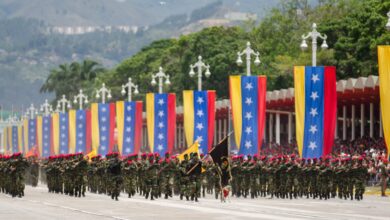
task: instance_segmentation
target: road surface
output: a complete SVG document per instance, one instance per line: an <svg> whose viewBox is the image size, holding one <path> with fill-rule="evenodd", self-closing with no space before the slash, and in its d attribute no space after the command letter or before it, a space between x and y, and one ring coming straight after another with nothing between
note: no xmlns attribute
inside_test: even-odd
<svg viewBox="0 0 390 220"><path fill-rule="evenodd" d="M176 197L167 200L161 199L153 201L147 200L138 195L134 198L127 198L123 193L119 201L113 201L108 196L88 193L85 198L75 198L64 195L48 193L44 185L34 188L27 186L25 192L25 198L12 198L7 195L0 193L0 219L28 220L46 220L61 219L68 220L89 219L93 220L110 219L174 220L178 219L193 220L191 219L204 220L257 219L275 219L279 220L290 219L373 219L377 220L390 219L390 197L384 198L372 195L366 195L362 202L336 199L325 201L309 199L277 199L261 198L255 199L233 198L227 203L223 203L210 197L203 198L197 203L193 202L181 201Z"/></svg>

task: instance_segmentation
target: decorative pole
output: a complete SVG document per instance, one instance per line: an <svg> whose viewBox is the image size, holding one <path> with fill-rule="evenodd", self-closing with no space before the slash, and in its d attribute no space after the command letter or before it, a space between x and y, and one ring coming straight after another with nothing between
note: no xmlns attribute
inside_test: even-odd
<svg viewBox="0 0 390 220"><path fill-rule="evenodd" d="M30 119L32 119L38 114L38 110L35 108L33 104L31 104L31 105L27 110L27 111L26 115L30 117Z"/></svg>
<svg viewBox="0 0 390 220"><path fill-rule="evenodd" d="M112 95L111 97L111 90L106 88L105 83L103 83L101 88L97 90L96 91L96 98L99 99L100 97L100 93L101 95L103 105L106 101L106 97L108 99L111 99Z"/></svg>
<svg viewBox="0 0 390 220"><path fill-rule="evenodd" d="M78 102L79 106L79 109L82 110L83 108L83 103L87 104L88 102L88 98L85 94L84 96L83 92L81 88L79 91L79 94L75 96L74 97L74 103L77 104Z"/></svg>
<svg viewBox="0 0 390 220"><path fill-rule="evenodd" d="M66 109L66 106L69 110L71 108L71 104L69 100L67 100L65 95L63 95L61 99L58 101L57 105L57 109L56 111L58 112L65 113ZM61 112L60 110L61 108Z"/></svg>
<svg viewBox="0 0 390 220"><path fill-rule="evenodd" d="M209 72L210 67L211 66L207 65L203 62L202 63L202 58L200 55L198 58L198 62L192 65L191 63L190 67L191 69L189 73L190 77L193 77L195 75L194 68L197 68L198 72L198 91L201 91L202 89L202 71L204 67L205 69L205 76L208 77L211 75L210 70Z"/></svg>
<svg viewBox="0 0 390 220"><path fill-rule="evenodd" d="M388 18L387 25L386 23L386 28L389 32L390 30L390 10L387 14Z"/></svg>
<svg viewBox="0 0 390 220"><path fill-rule="evenodd" d="M171 84L169 78L171 77L163 72L163 69L160 65L159 69L159 72L153 75L152 74L152 79L151 83L152 85L156 85L156 78L158 78L159 82L158 81L159 92L160 94L163 93L163 80L165 77L165 83L166 85L170 85Z"/></svg>
<svg viewBox="0 0 390 220"><path fill-rule="evenodd" d="M138 94L139 93L138 89L138 85L137 85L133 83L131 78L129 76L128 81L129 82L123 85L122 86L121 94L124 95L126 94L126 88L128 92L127 95L128 93L128 101L131 102L132 98L132 91L133 93L132 89L134 89L134 94Z"/></svg>
<svg viewBox="0 0 390 220"><path fill-rule="evenodd" d="M308 47L307 42L306 44L306 39L311 38L312 40L312 66L316 66L316 62L317 44L317 38L319 38L323 40L323 42L321 46L322 49L327 49L328 47L327 43L326 42L327 37L326 34L323 34L323 35L317 31L317 27L316 23L313 23L312 27L312 31L307 34L306 36L304 35L302 35L302 42L300 46L302 50L306 50Z"/></svg>
<svg viewBox="0 0 390 220"><path fill-rule="evenodd" d="M41 105L40 110L42 113L43 111L44 116L48 116L53 110L52 106L49 103L47 99L46 99L44 103L44 104Z"/></svg>
<svg viewBox="0 0 390 220"><path fill-rule="evenodd" d="M242 65L243 62L241 57L244 55L246 55L246 60L247 76L250 76L251 74L251 55L253 55L256 57L254 63L256 66L260 64L260 61L259 56L260 56L259 52L255 52L252 48L251 50L251 44L248 40L246 49L245 49L241 52L237 52L238 57L236 62L238 66Z"/></svg>

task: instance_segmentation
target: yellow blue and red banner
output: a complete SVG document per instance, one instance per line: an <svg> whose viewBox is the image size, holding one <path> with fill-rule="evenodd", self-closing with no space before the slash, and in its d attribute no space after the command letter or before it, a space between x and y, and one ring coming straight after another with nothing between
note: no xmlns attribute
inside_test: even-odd
<svg viewBox="0 0 390 220"><path fill-rule="evenodd" d="M230 98L232 109L234 130L235 136L235 141L240 154L252 154L259 155L263 138L265 122L266 98L266 76L242 76L238 75L236 76L230 76L229 80L230 86Z"/></svg>
<svg viewBox="0 0 390 220"><path fill-rule="evenodd" d="M215 111L216 91L200 91L184 90L183 93L183 104L184 124L186 141L188 146L192 146L195 141L198 141L199 145L199 153L203 153L207 154L211 150L214 136L215 116Z"/></svg>
<svg viewBox="0 0 390 220"><path fill-rule="evenodd" d="M76 111L75 120L76 131L75 134L75 153L84 153L84 154L88 153L87 150L87 114L85 110L78 110Z"/></svg>
<svg viewBox="0 0 390 220"><path fill-rule="evenodd" d="M53 155L52 146L52 139L53 135L52 130L52 125L51 116L43 116L42 119L42 133L41 131L42 138L41 136L42 144L41 148L42 146L41 156L43 157L47 157L51 155Z"/></svg>
<svg viewBox="0 0 390 220"><path fill-rule="evenodd" d="M63 154L69 153L69 118L68 113L59 113L59 151L62 155Z"/></svg>
<svg viewBox="0 0 390 220"><path fill-rule="evenodd" d="M37 139L37 119L35 118L28 120L28 131L26 135L27 135L28 139L28 150L29 150L34 147L37 147L38 140Z"/></svg>
<svg viewBox="0 0 390 220"><path fill-rule="evenodd" d="M304 158L318 158L331 153L334 140L337 108L336 75L336 68L332 66L320 66L316 67L308 66L296 66L294 69L295 105L296 119L296 135L299 153Z"/></svg>
<svg viewBox="0 0 390 220"><path fill-rule="evenodd" d="M118 149L121 155L132 154L138 154L141 147L142 133L142 119L143 103L140 101L126 102L122 101L118 101L116 104L117 131L118 137Z"/></svg>
<svg viewBox="0 0 390 220"><path fill-rule="evenodd" d="M171 153L174 145L175 132L176 122L176 95L172 93L165 93L161 94L153 93L148 93L146 96L147 125L148 133L149 147L151 152L158 153L161 155L165 154L166 151Z"/></svg>
<svg viewBox="0 0 390 220"><path fill-rule="evenodd" d="M387 151L387 156L389 156L390 146L390 46L378 46L378 57L379 75L379 79L380 87L379 85L380 95L380 104L381 108L382 122L384 138L386 143Z"/></svg>
<svg viewBox="0 0 390 220"><path fill-rule="evenodd" d="M18 130L18 126L15 125L11 127L12 137L12 153L14 153L19 152L19 148L20 144L19 145Z"/></svg>
<svg viewBox="0 0 390 220"><path fill-rule="evenodd" d="M92 127L92 147L98 154L105 155L112 151L115 143L114 137L116 112L115 107L115 103L106 104L100 103L93 103L91 107ZM88 153L92 151L88 150Z"/></svg>
<svg viewBox="0 0 390 220"><path fill-rule="evenodd" d="M8 145L7 147L8 142L7 144L8 141L7 138L8 140L7 135L8 137L7 132L8 128L6 127L4 127L3 130L3 140L2 147L2 151L4 154L7 150Z"/></svg>

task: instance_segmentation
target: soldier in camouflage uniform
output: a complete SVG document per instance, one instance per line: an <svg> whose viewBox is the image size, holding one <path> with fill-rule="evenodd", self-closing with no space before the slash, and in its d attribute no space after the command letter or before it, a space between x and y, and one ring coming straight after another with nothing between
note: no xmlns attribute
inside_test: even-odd
<svg viewBox="0 0 390 220"><path fill-rule="evenodd" d="M192 172L190 176L189 174L189 195L192 201L198 202L198 198L200 194L200 173L196 172ZM187 169L186 171L187 173L191 171L198 163L201 163L197 154L198 153L191 153L189 164L187 165Z"/></svg>
<svg viewBox="0 0 390 220"><path fill-rule="evenodd" d="M295 198L297 198L299 190L298 187L298 178L299 168L297 163L296 162L295 158L296 158L295 154L294 154L290 156L290 161L288 162L286 166L287 166L286 175L287 175L286 190L290 199Z"/></svg>
<svg viewBox="0 0 390 220"><path fill-rule="evenodd" d="M127 193L129 198L135 195L137 188L137 183L138 167L136 162L137 154L132 154L127 157L122 165L123 183L125 192Z"/></svg>
<svg viewBox="0 0 390 220"><path fill-rule="evenodd" d="M250 174L250 194L252 199L257 198L260 180L259 181L260 175L260 167L258 161L257 155L253 155L253 160L248 162L248 164L247 168Z"/></svg>
<svg viewBox="0 0 390 220"><path fill-rule="evenodd" d="M119 158L119 154L117 153L111 153L106 155L106 158L108 162L107 172L109 180L109 189L111 197L111 198L116 200L117 201L121 191L123 182L122 171L122 162Z"/></svg>
<svg viewBox="0 0 390 220"><path fill-rule="evenodd" d="M189 192L188 188L189 180L186 170L187 172L187 166L189 162L189 159L188 154L185 154L184 156L184 160L181 161L179 166L180 180L180 197L181 201L185 196L188 201L189 199Z"/></svg>
<svg viewBox="0 0 390 220"><path fill-rule="evenodd" d="M242 174L243 178L241 183L242 193L242 194L245 199L249 195L250 185L250 179L251 175L250 168L250 162L252 158L251 155L247 155L247 159L242 163Z"/></svg>
<svg viewBox="0 0 390 220"><path fill-rule="evenodd" d="M145 180L146 173L146 169L148 166L147 154L145 153L144 152L141 156L141 160L138 165L139 168L138 171L139 189L140 195L145 196L146 196L146 178Z"/></svg>
<svg viewBox="0 0 390 220"><path fill-rule="evenodd" d="M99 177L97 173L99 162L100 164L101 155L98 155L91 158L91 161L88 167L88 175L87 177L89 190L93 193L97 193L98 191L99 181Z"/></svg>
<svg viewBox="0 0 390 220"><path fill-rule="evenodd" d="M16 196L20 197L24 196L24 191L25 185L24 178L25 170L28 168L29 164L26 159L25 159L21 153L16 153L11 156L11 157L9 161L9 167L10 167L9 171L11 187L10 193L12 197L16 197Z"/></svg>
<svg viewBox="0 0 390 220"><path fill-rule="evenodd" d="M365 191L365 185L368 175L368 170L366 166L364 165L363 164L363 157L359 156L361 157L358 157L353 169L354 169L354 173L355 191L355 199L358 200L358 201L363 199L363 195Z"/></svg>
<svg viewBox="0 0 390 220"><path fill-rule="evenodd" d="M160 163L160 169L159 174L161 182L161 190L164 195L164 198L167 199L173 196L173 192L172 191L174 182L174 178L176 167L175 163L171 160L169 152L167 152L166 151L164 160Z"/></svg>
<svg viewBox="0 0 390 220"><path fill-rule="evenodd" d="M159 190L158 175L160 168L158 161L159 163L159 156L158 154L152 155L154 154L149 154L149 161L145 169L146 170L145 179L146 186L145 187L146 193L145 198L148 199L150 195L150 199L152 200L156 199L159 195Z"/></svg>
<svg viewBox="0 0 390 220"><path fill-rule="evenodd" d="M73 174L75 177L75 196L82 197L80 196L85 196L85 194L87 183L87 176L88 164L84 157L82 153L79 153L75 155L75 157L73 165Z"/></svg>

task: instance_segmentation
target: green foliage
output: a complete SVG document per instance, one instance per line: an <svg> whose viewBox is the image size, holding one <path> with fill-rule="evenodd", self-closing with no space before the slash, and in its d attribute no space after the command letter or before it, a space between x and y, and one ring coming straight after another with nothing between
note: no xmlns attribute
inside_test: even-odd
<svg viewBox="0 0 390 220"><path fill-rule="evenodd" d="M201 55L205 63L210 65L212 74L209 79L204 78L203 89L215 89L219 98L229 98L228 75L244 73L245 67L236 66L237 52L245 48L246 42L251 41L253 50L261 52L261 66L251 66L253 75L266 75L268 79L267 86L268 90L280 89L293 86L293 66L300 65L311 65L311 48L306 52L300 51L301 36L311 31L312 23L318 23L318 31L327 35L327 42L330 49L322 51L319 49L317 55L317 65L336 65L338 78L358 77L377 73L377 60L376 49L377 45L390 43L390 33L384 29L387 21L386 14L390 9L390 2L378 0L321 0L315 7L309 4L307 0L284 0L279 7L272 10L255 28L248 30L248 25L241 27L218 27L206 28L199 32L172 39L159 40L152 43L133 56L125 60L116 67L100 75L93 81L86 81L88 88L94 88L104 82L113 90L114 99L124 99L120 94L121 85L127 82L127 77L132 77L133 81L139 85L141 95L135 99L142 99L146 92L156 92L158 88L150 86L151 75L158 71L158 67L162 66L165 72L171 76L172 85L164 88L166 92L175 92L178 96L178 103L181 103L182 96L181 91L187 89L196 89L196 78L189 78L189 66L197 61L197 57ZM310 39L307 44L311 46ZM323 42L319 40L319 45Z"/></svg>
<svg viewBox="0 0 390 220"><path fill-rule="evenodd" d="M82 63L74 62L70 64L62 64L57 68L51 70L49 75L46 81L42 86L40 90L42 92L49 92L55 94L55 101L60 100L63 94L69 99L73 97L78 93L80 89L84 89L91 98L93 90L91 86L97 76L105 71L97 62L89 60L85 60Z"/></svg>

